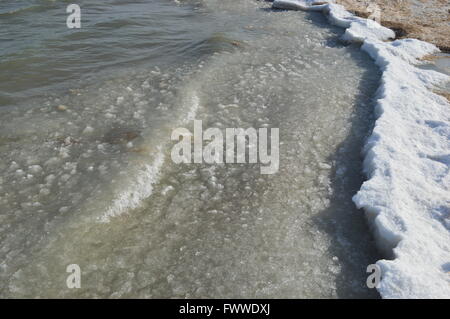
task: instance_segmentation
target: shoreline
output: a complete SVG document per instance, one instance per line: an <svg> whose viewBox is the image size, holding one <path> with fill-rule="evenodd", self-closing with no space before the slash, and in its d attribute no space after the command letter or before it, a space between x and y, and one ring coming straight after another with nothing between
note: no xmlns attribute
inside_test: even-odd
<svg viewBox="0 0 450 319"><path fill-rule="evenodd" d="M371 15L372 9L367 5L376 4L380 9L380 16L379 23L383 26L392 30L395 34L395 40L399 39L412 38L431 43L440 49L441 52L432 53L418 59L432 65L436 71L450 75L450 2L439 0L424 0L418 1L424 5L417 9L418 2L413 0L335 0L336 3L343 6L347 11L358 17L366 19ZM450 102L450 90L437 90L433 92L446 98ZM445 60L446 67L442 67L440 64L436 63L437 60ZM312 1L312 5L327 3L327 1L320 2ZM427 9L426 5L430 5Z"/></svg>
<svg viewBox="0 0 450 319"><path fill-rule="evenodd" d="M418 67L425 64L420 59L438 53L439 49L433 44L415 39L396 39L394 31L382 26L375 21L358 17L348 11L341 5L311 0L275 0L272 7L280 9L311 11L320 11L327 15L330 23L345 28L342 40L361 44L361 49L370 55L382 73L381 82L374 99L375 126L363 149L363 170L367 178L353 199L358 208L363 208L374 234L378 247L389 258L377 261L383 275L377 292L384 298L450 298L450 263L447 256L450 251L450 215L448 193L450 182L445 178L450 170L450 119L448 115L449 101L435 92L444 83L448 84L450 77L443 73Z"/></svg>
<svg viewBox="0 0 450 319"><path fill-rule="evenodd" d="M369 1L365 0L336 0L336 3L342 5L350 12L362 18L368 18L374 11L371 6L375 5L380 9L379 22L381 25L391 29L395 32L397 39L410 38L414 38L434 44L443 52L450 53L450 2L443 0L375 0Z"/></svg>

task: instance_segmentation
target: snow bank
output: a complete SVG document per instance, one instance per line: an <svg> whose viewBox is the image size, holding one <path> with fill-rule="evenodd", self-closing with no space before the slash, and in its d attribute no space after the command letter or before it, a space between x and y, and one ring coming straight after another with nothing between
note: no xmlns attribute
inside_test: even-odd
<svg viewBox="0 0 450 319"><path fill-rule="evenodd" d="M450 105L446 99L432 92L432 87L450 80L448 76L429 70L420 69L414 65L421 63L416 58L439 51L434 45L414 39L406 39L389 42L384 41L395 36L392 31L374 22L353 16L341 6L334 4L315 6L312 1L275 0L273 6L277 8L307 10L320 10L328 14L331 23L347 28L343 40L362 42L362 49L370 55L383 72L380 86L377 92L376 117L375 128L364 149L364 169L368 179L354 197L354 201L359 208L364 208L367 216L373 227L378 244L388 254L392 255L393 260L382 260L377 263L382 268L382 280L378 289L383 298L450 298Z"/></svg>

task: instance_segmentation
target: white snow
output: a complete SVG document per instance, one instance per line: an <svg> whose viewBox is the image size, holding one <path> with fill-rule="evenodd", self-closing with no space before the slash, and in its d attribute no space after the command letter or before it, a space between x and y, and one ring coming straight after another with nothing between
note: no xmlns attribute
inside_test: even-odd
<svg viewBox="0 0 450 319"><path fill-rule="evenodd" d="M381 248L393 256L393 260L381 260L376 263L382 268L382 280L378 289L383 298L450 298L450 105L446 99L432 92L432 88L450 80L446 75L417 67L419 57L439 51L434 45L414 39L407 39L385 42L394 37L393 32L372 21L368 22L349 13L340 5L332 4L313 6L313 1L275 0L273 6L277 8L307 10L320 10L328 14L330 22L347 29L343 37L346 41L361 42L363 50L371 56L383 72L382 79L376 98L375 114L377 118L373 132L364 149L364 169L368 179L354 198L355 205L364 209L374 229L375 236Z"/></svg>

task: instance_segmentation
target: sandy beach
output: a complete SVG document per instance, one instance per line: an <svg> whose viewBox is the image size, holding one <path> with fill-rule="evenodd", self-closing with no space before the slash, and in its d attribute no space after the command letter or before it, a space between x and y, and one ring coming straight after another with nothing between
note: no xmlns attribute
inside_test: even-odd
<svg viewBox="0 0 450 319"><path fill-rule="evenodd" d="M394 30L398 38L415 38L435 44L444 52L450 52L450 2L443 0L337 0L336 2L343 5L350 11L359 16L368 17L371 13L369 8L375 4L380 8L380 16L381 24Z"/></svg>

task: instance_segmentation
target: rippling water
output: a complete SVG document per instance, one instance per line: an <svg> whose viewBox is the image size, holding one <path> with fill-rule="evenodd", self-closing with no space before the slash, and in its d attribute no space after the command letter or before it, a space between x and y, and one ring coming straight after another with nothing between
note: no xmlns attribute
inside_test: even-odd
<svg viewBox="0 0 450 319"><path fill-rule="evenodd" d="M356 47L346 47L337 40L342 30L330 27L322 15L270 10L270 4L260 1L162 1L78 1L82 11L82 29L66 29L65 1L20 1L0 4L0 157L0 296L19 297L333 297L377 297L375 292L365 288L366 267L378 258L362 213L354 208L351 198L362 183L360 149L372 126L371 99L380 78L369 58ZM201 119L206 127L280 127L280 171L273 175L260 175L258 164L220 165L176 165L170 161L170 133L178 126L192 128L192 119ZM82 271L82 289L66 289L67 264L79 264Z"/></svg>
<svg viewBox="0 0 450 319"><path fill-rule="evenodd" d="M93 3L89 1L77 1L82 9L82 30L75 30L66 28L66 11L67 1L24 0L0 3L0 14L2 27L0 32L2 60L0 66L2 70L0 81L3 103L14 103L20 97L35 95L44 92L67 88L69 84L76 85L88 79L93 80L98 77L98 72L112 72L121 68L165 64L200 55L215 49L204 42L220 30L220 26L200 8L194 4L178 5L172 1L118 1L110 0Z"/></svg>

